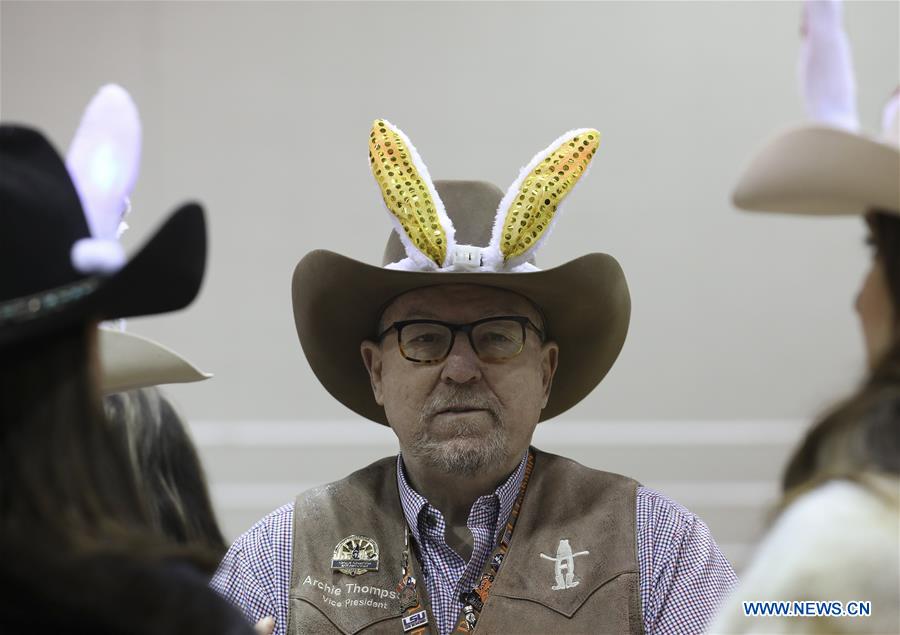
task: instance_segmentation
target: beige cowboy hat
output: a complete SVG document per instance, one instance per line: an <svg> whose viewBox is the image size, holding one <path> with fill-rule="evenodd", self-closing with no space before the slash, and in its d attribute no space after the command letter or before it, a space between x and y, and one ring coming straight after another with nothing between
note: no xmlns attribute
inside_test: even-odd
<svg viewBox="0 0 900 635"><path fill-rule="evenodd" d="M757 151L740 177L733 193L733 203L744 210L821 215L846 214L863 214L874 209L900 212L900 152L897 138L881 140L823 125L812 125L786 131L773 138Z"/></svg>
<svg viewBox="0 0 900 635"><path fill-rule="evenodd" d="M101 391L106 394L165 384L197 382L210 378L211 374L202 371L176 352L153 340L127 332L111 328L102 327L98 328L101 372Z"/></svg>
<svg viewBox="0 0 900 635"><path fill-rule="evenodd" d="M883 111L881 138L875 138L861 132L856 110L855 87L849 43L843 30L841 3L807 2L804 6L803 40L800 52L800 81L806 108L814 123L784 131L766 142L753 156L739 178L732 195L734 204L743 210L817 215L864 214L873 210L900 213L900 90L896 91Z"/></svg>
<svg viewBox="0 0 900 635"><path fill-rule="evenodd" d="M300 343L314 373L329 393L356 413L387 426L384 409L375 402L359 349L361 341L375 338L378 319L389 301L413 289L442 284L479 284L515 292L531 300L543 312L547 337L560 344L559 364L550 398L541 416L542 421L562 413L583 399L608 373L624 344L630 317L630 296L622 269L612 256L594 252L545 271L534 266L534 255L559 217L559 206L585 172L599 143L599 134L594 130L575 130L565 134L532 159L505 193L493 184L479 181L432 181L425 166L408 137L385 120L377 120L370 136L370 163L395 229L389 237L382 266L367 264L330 251L318 250L307 254L295 268L292 285L294 317Z"/></svg>

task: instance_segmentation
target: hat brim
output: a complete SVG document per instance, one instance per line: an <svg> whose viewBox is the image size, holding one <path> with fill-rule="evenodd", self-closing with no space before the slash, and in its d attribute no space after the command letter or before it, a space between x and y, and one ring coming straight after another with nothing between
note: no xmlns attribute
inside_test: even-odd
<svg viewBox="0 0 900 635"><path fill-rule="evenodd" d="M360 342L374 338L378 319L388 301L402 294L421 287L450 284L474 284L499 288L520 294L539 306L546 319L547 336L559 344L559 362L549 400L541 415L541 421L554 417L578 403L602 380L614 363L624 343L630 318L630 298L624 274L617 261L609 255L596 253L583 256L558 267L532 273L436 273L396 271L366 264L327 250L317 250L306 255L297 265L293 275L292 292L295 323L302 348L315 375L332 396L358 414L383 425L388 425L384 410L374 400L370 381L360 353Z"/></svg>
<svg viewBox="0 0 900 635"><path fill-rule="evenodd" d="M179 354L157 342L131 333L105 328L98 329L101 372L101 391L105 394L164 384L197 382L210 378L213 375L201 371Z"/></svg>
<svg viewBox="0 0 900 635"><path fill-rule="evenodd" d="M189 203L175 211L121 270L109 276L93 278L87 277L58 289L46 290L33 296L39 308L0 329L0 347L20 342L79 322L151 315L178 310L190 304L198 294L204 276L206 259L206 227L203 209L197 203ZM46 299L52 296L63 297L65 289L90 281L95 280L89 291L70 301L47 303Z"/></svg>
<svg viewBox="0 0 900 635"><path fill-rule="evenodd" d="M740 177L732 195L734 204L743 210L819 215L863 214L874 209L900 213L900 151L897 147L839 129L822 126L807 126L786 131L769 140L753 157Z"/></svg>

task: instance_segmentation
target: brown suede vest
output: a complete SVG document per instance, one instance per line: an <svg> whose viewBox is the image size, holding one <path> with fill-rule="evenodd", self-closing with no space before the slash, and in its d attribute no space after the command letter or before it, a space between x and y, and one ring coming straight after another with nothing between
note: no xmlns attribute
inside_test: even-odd
<svg viewBox="0 0 900 635"><path fill-rule="evenodd" d="M618 475L590 469L568 459L535 450L535 465L509 549L476 626L477 633L643 633L636 545L636 481ZM299 494L295 504L288 634L316 633L381 633L402 634L400 601L396 589L401 575L405 520L397 487L396 457L384 458L340 481ZM376 541L380 552L378 570L352 577L330 569L334 547L349 535L360 535ZM411 549L414 573L423 605L428 606L421 569ZM574 552L590 552L577 556L560 570L554 559L565 556L567 546ZM430 633L438 632L428 607Z"/></svg>

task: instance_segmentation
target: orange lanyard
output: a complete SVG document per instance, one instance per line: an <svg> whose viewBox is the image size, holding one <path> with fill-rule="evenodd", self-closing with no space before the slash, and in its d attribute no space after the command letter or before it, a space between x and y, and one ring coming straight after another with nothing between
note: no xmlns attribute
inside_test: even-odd
<svg viewBox="0 0 900 635"><path fill-rule="evenodd" d="M496 577L508 551L516 523L534 465L534 454L529 450L525 470L517 498L511 511L499 544L492 554L482 573L479 583L469 592L461 594L460 599L464 603L463 612L458 621L453 633L469 633L474 630L481 612L488 599L493 582ZM425 633L428 622L427 612L421 603L416 587L416 579L410 574L409 557L409 528L405 526L405 549L403 559L403 575L397 589L400 596L402 613L401 622L405 634L412 635L421 635Z"/></svg>

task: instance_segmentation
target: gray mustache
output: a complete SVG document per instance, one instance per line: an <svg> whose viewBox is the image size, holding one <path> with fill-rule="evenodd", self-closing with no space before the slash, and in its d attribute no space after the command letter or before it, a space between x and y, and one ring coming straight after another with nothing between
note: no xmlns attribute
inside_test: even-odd
<svg viewBox="0 0 900 635"><path fill-rule="evenodd" d="M499 419L500 405L494 395L486 394L480 390L457 387L445 390L431 396L424 406L422 416L426 418L448 409L484 409L494 414L495 418Z"/></svg>

